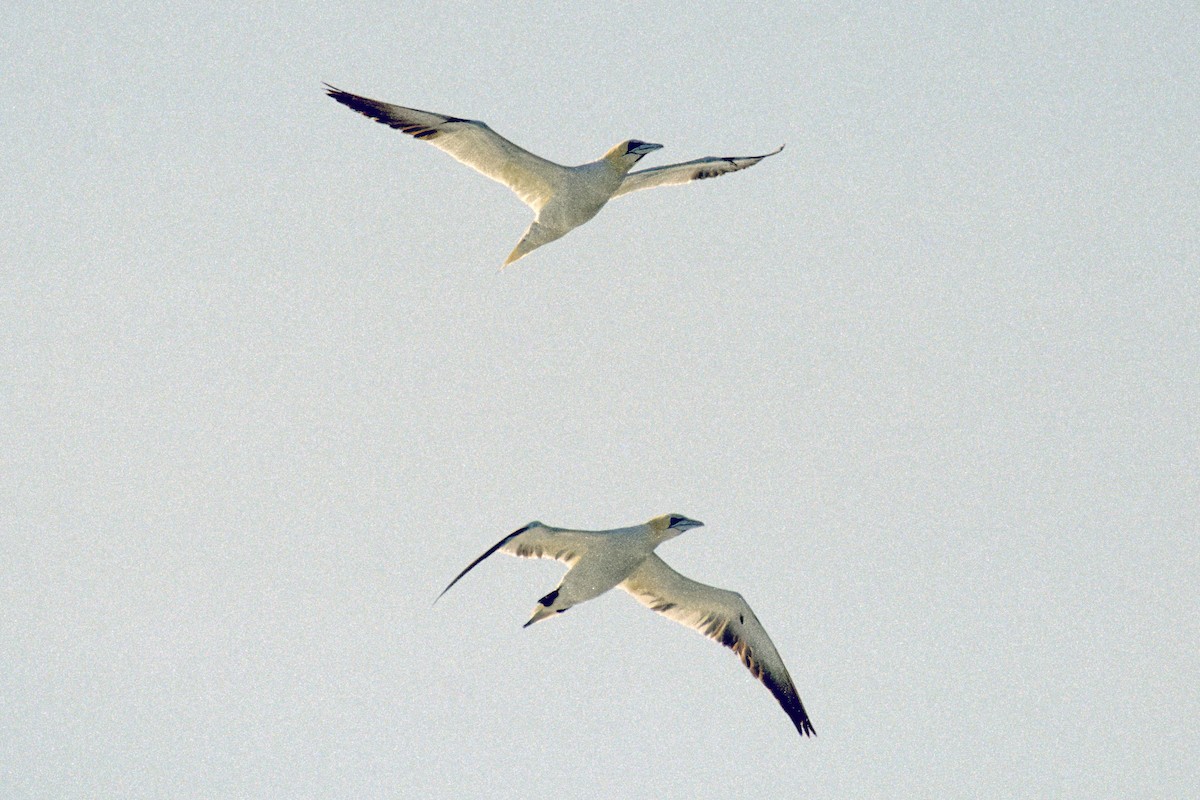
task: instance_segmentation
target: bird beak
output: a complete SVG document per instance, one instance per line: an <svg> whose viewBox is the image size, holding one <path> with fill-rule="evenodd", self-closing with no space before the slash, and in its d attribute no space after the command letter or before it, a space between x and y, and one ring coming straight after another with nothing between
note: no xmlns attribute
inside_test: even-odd
<svg viewBox="0 0 1200 800"><path fill-rule="evenodd" d="M664 145L651 143L643 143L629 151L642 156L659 149L662 149Z"/></svg>

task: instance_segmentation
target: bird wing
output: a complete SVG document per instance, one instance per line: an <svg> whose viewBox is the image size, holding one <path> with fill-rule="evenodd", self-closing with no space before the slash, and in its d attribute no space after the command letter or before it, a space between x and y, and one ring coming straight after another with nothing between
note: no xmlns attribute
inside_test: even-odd
<svg viewBox="0 0 1200 800"><path fill-rule="evenodd" d="M780 153L782 146L775 151L763 155L744 157L708 157L680 163L631 172L626 175L621 185L611 197L615 198L635 191L662 186L682 184L697 180L715 177L747 168L756 164L765 158Z"/></svg>
<svg viewBox="0 0 1200 800"><path fill-rule="evenodd" d="M740 594L706 585L681 575L653 553L619 586L647 607L699 632L733 650L752 674L769 689L792 720L801 735L816 734L782 659L758 619Z"/></svg>
<svg viewBox="0 0 1200 800"><path fill-rule="evenodd" d="M472 562L455 577L438 596L435 602L472 569L498 550L514 556L528 558L547 558L557 560L573 567L586 552L588 547L588 539L583 533L547 527L538 523L532 523L507 535Z"/></svg>
<svg viewBox="0 0 1200 800"><path fill-rule="evenodd" d="M567 172L566 168L528 152L496 133L484 122L453 117L391 104L359 96L325 84L327 94L340 103L370 118L430 143L486 176L507 186L537 212L553 194L554 182Z"/></svg>

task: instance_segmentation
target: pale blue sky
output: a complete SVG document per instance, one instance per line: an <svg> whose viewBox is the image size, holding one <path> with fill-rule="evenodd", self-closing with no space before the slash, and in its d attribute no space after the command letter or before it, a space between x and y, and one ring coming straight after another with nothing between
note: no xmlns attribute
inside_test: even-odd
<svg viewBox="0 0 1200 800"><path fill-rule="evenodd" d="M480 4L471 13L443 4L130 4L18 4L0 11L0 157L6 234L0 240L0 791L11 798L178 797L1017 797L1181 796L1196 785L1200 623L1200 233L1200 15L1192 4L1039 4L750 7L744 4ZM744 593L785 658L820 736L802 741L772 698L728 653L616 592L526 631L519 626L562 571L557 564L493 558L431 608L445 582L501 535L531 520L595 529L634 524L669 511L708 523L660 550L684 574ZM626 137L665 143L645 164L788 149L743 174L623 197L582 228L498 272L531 215L512 194L427 146L352 113L321 94L321 81L384 100L482 120L525 147L564 164L591 160Z"/></svg>

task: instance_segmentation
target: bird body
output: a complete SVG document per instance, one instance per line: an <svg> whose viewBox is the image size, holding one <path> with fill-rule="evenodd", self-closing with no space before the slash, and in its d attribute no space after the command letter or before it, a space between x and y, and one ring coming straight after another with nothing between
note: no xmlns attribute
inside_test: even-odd
<svg viewBox="0 0 1200 800"><path fill-rule="evenodd" d="M557 239L596 216L617 190L629 169L638 160L619 153L628 143L613 148L604 158L574 167L561 168L550 176L551 193L535 210L537 215L505 262L504 267L539 247Z"/></svg>
<svg viewBox="0 0 1200 800"><path fill-rule="evenodd" d="M641 189L690 182L744 169L783 149L759 156L741 157L711 157L634 172L630 170L643 156L663 146L632 139L613 147L601 159L576 166L562 166L529 152L496 133L484 122L438 114L386 103L346 92L326 84L326 93L335 100L364 115L438 147L462 163L507 186L535 212L535 218L502 266L507 266L537 248L559 238L593 218L610 199Z"/></svg>
<svg viewBox="0 0 1200 800"><path fill-rule="evenodd" d="M574 606L597 597L615 587L631 574L653 550L653 540L645 534L642 526L605 532L569 532L580 537L586 545L580 556L563 577L558 586L538 603L525 627L555 614L564 612Z"/></svg>
<svg viewBox="0 0 1200 800"><path fill-rule="evenodd" d="M525 558L551 558L565 563L570 568L553 590L538 600L524 628L619 587L646 606L713 639L737 653L745 666L773 693L802 736L815 733L785 665L762 625L740 594L693 581L672 569L654 551L659 544L703 524L678 514L658 516L642 525L603 531L585 531L551 527L535 521L506 536L461 571L439 595L438 599L480 562L497 551Z"/></svg>

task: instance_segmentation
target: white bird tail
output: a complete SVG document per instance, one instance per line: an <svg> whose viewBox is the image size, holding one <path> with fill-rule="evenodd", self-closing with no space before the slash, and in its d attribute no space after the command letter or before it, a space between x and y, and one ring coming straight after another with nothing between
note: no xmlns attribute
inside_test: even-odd
<svg viewBox="0 0 1200 800"><path fill-rule="evenodd" d="M527 627L543 619L565 611L572 606L567 603L565 596L560 593L561 586L539 600L530 618L522 627Z"/></svg>
<svg viewBox="0 0 1200 800"><path fill-rule="evenodd" d="M505 261L501 268L505 267L523 257L536 248L562 237L567 231L556 232L542 225L535 220L529 226L521 239Z"/></svg>

